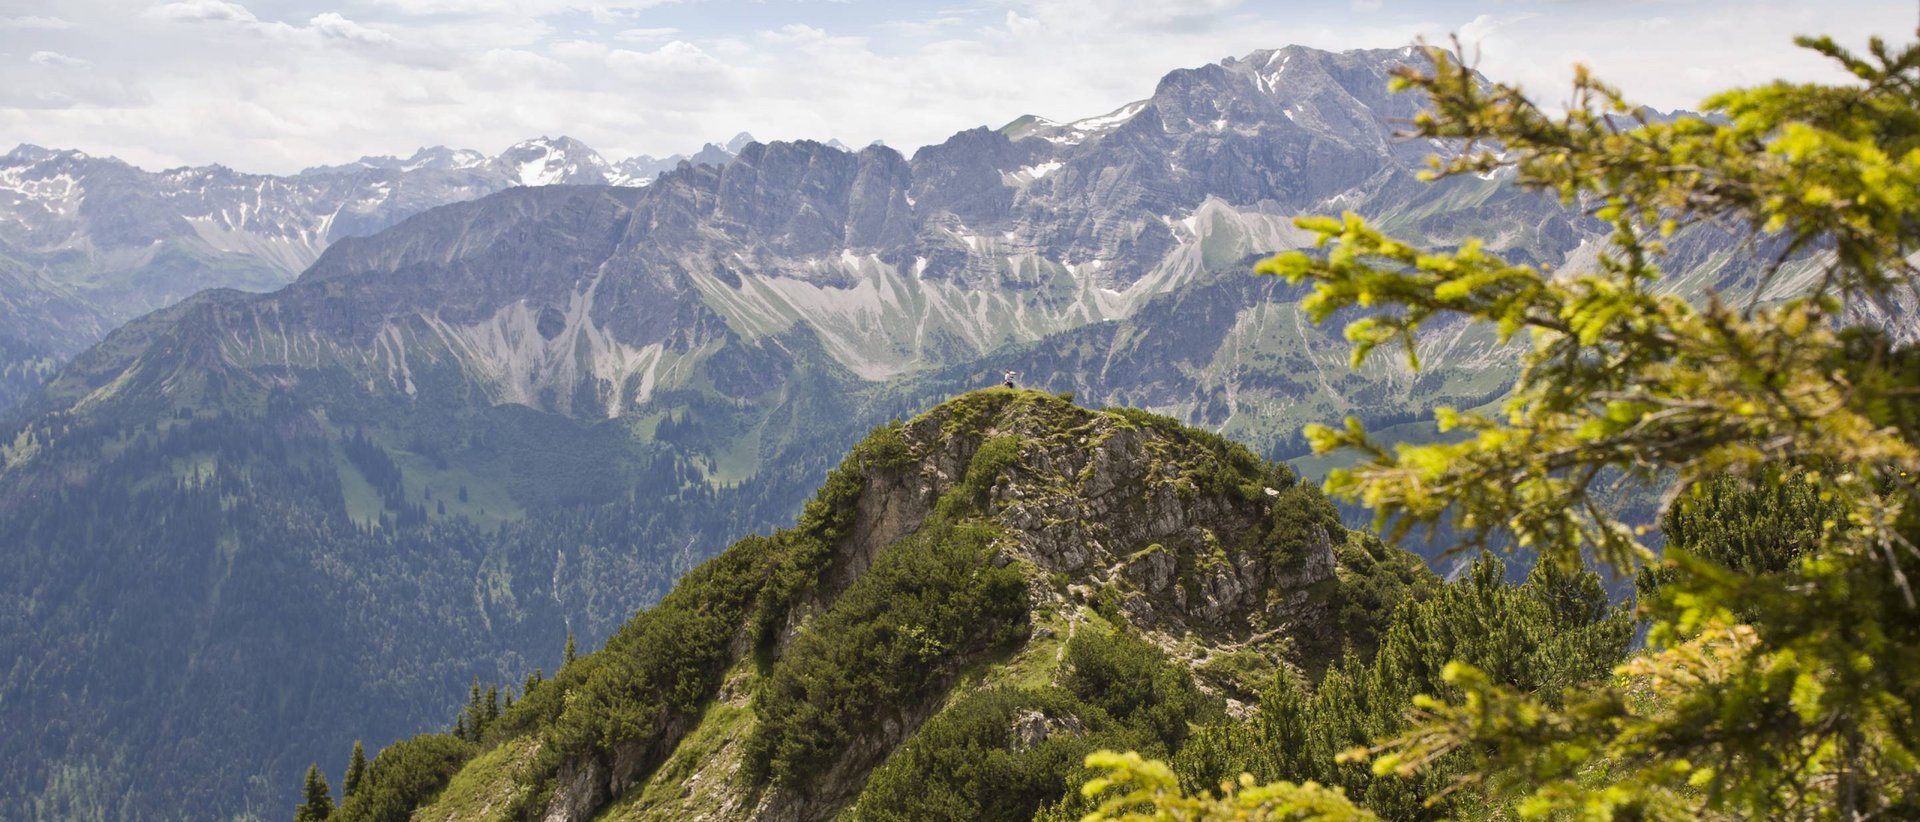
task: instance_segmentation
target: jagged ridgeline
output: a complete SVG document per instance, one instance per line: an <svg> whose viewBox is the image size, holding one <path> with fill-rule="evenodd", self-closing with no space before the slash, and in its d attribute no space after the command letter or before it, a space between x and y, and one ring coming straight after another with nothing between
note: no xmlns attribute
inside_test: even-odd
<svg viewBox="0 0 1920 822"><path fill-rule="evenodd" d="M1320 670L1342 648L1371 648L1387 610L1434 580L1417 559L1342 528L1331 504L1287 469L1219 437L1134 409L1086 410L1050 393L996 388L963 395L911 420L876 428L829 476L793 528L741 540L685 577L657 606L634 617L598 651L568 662L550 681L531 680L503 712L471 710L457 734L417 737L384 750L335 818L357 819L820 818L1028 818L1071 798L1085 753L1103 747L1175 752L1193 727L1248 713L1252 696L1282 670Z"/></svg>

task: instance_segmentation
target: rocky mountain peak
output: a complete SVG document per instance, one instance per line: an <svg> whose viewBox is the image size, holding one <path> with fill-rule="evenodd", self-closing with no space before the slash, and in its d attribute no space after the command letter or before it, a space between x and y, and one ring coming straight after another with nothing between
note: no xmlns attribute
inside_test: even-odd
<svg viewBox="0 0 1920 822"><path fill-rule="evenodd" d="M471 787L418 810L415 819L473 818L489 797L512 796L544 774L523 764L534 747L551 763L553 787L533 813L549 821L597 818L611 805L638 817L787 820L831 819L871 791L874 770L962 696L1015 682L1061 694L1052 712L1010 717L1016 747L1083 733L1109 718L1073 704L1065 673L1088 637L1110 637L1181 671L1246 647L1254 638L1336 636L1332 607L1341 586L1333 546L1350 540L1330 504L1291 473L1215 436L1130 409L1088 410L1046 392L993 388L962 394L912 419L876 428L829 476L794 528L741 541L702 567L593 654L519 708L523 732L500 743L514 764L482 772L477 764L455 777ZM566 730L599 715L603 704L636 705L645 721L604 742L569 743ZM793 708L801 702L839 712L832 737L810 733L821 709ZM568 692L596 676L619 688L646 682L645 691ZM699 643L667 629L699 613ZM660 703L663 692L683 695L675 704Z"/></svg>
<svg viewBox="0 0 1920 822"><path fill-rule="evenodd" d="M970 225L979 225L1007 216L1012 210L1015 192L1002 177L1029 164L1042 146L1031 142L1015 143L1003 132L979 127L957 133L942 143L921 148L913 154L914 181L911 195L918 206L925 209L948 211Z"/></svg>
<svg viewBox="0 0 1920 822"><path fill-rule="evenodd" d="M754 143L749 139L747 143L742 143L739 150L712 143L707 143L703 145L701 150L686 158L686 161L696 165L722 165L731 160L738 151Z"/></svg>
<svg viewBox="0 0 1920 822"><path fill-rule="evenodd" d="M28 143L22 143L0 158L0 162L10 166L23 165L45 161L65 152L61 152Z"/></svg>
<svg viewBox="0 0 1920 822"><path fill-rule="evenodd" d="M1049 595L1072 598L1109 585L1119 590L1118 606L1139 627L1178 637L1190 632L1218 637L1244 636L1261 628L1311 621L1298 599L1271 596L1274 590L1298 591L1333 576L1335 544L1346 537L1331 509L1282 465L1265 463L1242 446L1160 416L1131 409L1089 410L1043 392L985 388L950 400L900 426L892 470L870 471L853 529L854 543L887 543L916 529L930 516L969 508L1003 527L1007 554L1067 583Z"/></svg>
<svg viewBox="0 0 1920 822"><path fill-rule="evenodd" d="M1172 71L1162 79L1151 101L1169 130L1214 131L1265 126L1293 126L1352 142L1384 144L1383 138L1391 135L1391 120L1410 118L1418 106L1410 96L1392 94L1388 87L1392 72L1401 65L1424 63L1424 57L1411 47L1397 50L1359 50L1337 53L1291 45L1281 49L1263 50L1202 67Z"/></svg>
<svg viewBox="0 0 1920 822"><path fill-rule="evenodd" d="M363 156L355 164L367 168L385 169L405 172L423 169L446 171L472 168L484 165L490 159L480 152L470 149L455 149L444 146L434 146L419 148L411 157L403 159L392 156Z"/></svg>
<svg viewBox="0 0 1920 822"><path fill-rule="evenodd" d="M591 185L606 184L611 165L595 151L576 139L564 136L549 138L543 137L515 143L494 159L493 166L520 185L533 186L562 184L567 185Z"/></svg>
<svg viewBox="0 0 1920 822"><path fill-rule="evenodd" d="M1058 122L1036 115L1023 115L996 130L1016 142L1029 137L1038 137L1061 146L1074 146L1106 134L1131 120L1144 109L1148 101L1134 101L1104 114L1064 123Z"/></svg>
<svg viewBox="0 0 1920 822"><path fill-rule="evenodd" d="M755 242L764 252L791 257L831 254L849 246L875 246L885 239L902 243L910 232L902 196L909 172L895 151L880 149L854 154L810 140L749 143L721 170L717 185L715 215L730 235Z"/></svg>
<svg viewBox="0 0 1920 822"><path fill-rule="evenodd" d="M754 141L750 134L742 132L723 145L708 142L692 155L676 154L661 158L643 154L630 157L614 165L608 175L608 182L613 185L639 187L651 184L659 175L673 170L683 163L697 165L721 166L732 160L739 151Z"/></svg>
<svg viewBox="0 0 1920 822"><path fill-rule="evenodd" d="M76 172L91 168L111 168L130 169L125 163L113 157L95 157L82 151L66 149L52 149L30 144L22 143L4 155L0 155L0 169L21 169L34 168L46 173Z"/></svg>

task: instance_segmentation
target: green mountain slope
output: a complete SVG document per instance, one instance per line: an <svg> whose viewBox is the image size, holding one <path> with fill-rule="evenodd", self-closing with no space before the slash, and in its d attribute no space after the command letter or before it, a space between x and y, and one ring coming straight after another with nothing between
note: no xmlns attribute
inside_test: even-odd
<svg viewBox="0 0 1920 822"><path fill-rule="evenodd" d="M413 818L746 819L896 818L910 800L925 812L991 803L994 818L1024 818L1060 800L1085 753L1101 745L1175 751L1194 725L1244 713L1265 675L1287 668L1321 669L1343 647L1372 645L1385 612L1431 577L1416 559L1345 531L1327 501L1287 470L1214 435L1131 409L1088 411L1049 394L996 388L966 394L911 420L878 428L834 471L793 528L744 539L689 574L655 607L633 618L596 651L527 689L504 713L457 738L419 737L375 759L375 781L426 772L403 790L364 788L341 807L344 818L393 818L398 793L420 805ZM1026 787L993 795L920 796L929 769L984 739L1005 751L987 768ZM425 751L436 744L456 755L436 758Z"/></svg>
<svg viewBox="0 0 1920 822"><path fill-rule="evenodd" d="M1443 668L1461 659L1501 683L1552 699L1566 687L1605 676L1626 654L1633 624L1628 609L1611 604L1597 575L1541 566L1512 584L1498 561L1483 557L1462 580L1442 586L1416 557L1340 527L1328 502L1290 472L1214 435L1131 409L1085 410L1044 392L993 389L965 394L907 422L878 427L830 476L794 527L741 541L689 574L656 608L640 613L596 652L507 693L506 709L476 691L453 734L417 737L384 750L333 819L770 820L1077 819L1085 810L1086 754L1099 749L1130 749L1169 760L1188 790L1208 789L1241 773L1336 786L1388 819L1492 818L1512 812L1452 782L1468 755L1449 754L1414 781L1337 763L1336 753L1396 733L1415 694L1441 692Z"/></svg>

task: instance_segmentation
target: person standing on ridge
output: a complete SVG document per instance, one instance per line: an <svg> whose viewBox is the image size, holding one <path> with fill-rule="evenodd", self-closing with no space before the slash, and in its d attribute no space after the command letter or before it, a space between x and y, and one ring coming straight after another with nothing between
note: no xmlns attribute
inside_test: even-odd
<svg viewBox="0 0 1920 822"><path fill-rule="evenodd" d="M1011 389L1016 388L1015 381L1020 372L1008 370L1004 372L1004 383L1005 387Z"/></svg>

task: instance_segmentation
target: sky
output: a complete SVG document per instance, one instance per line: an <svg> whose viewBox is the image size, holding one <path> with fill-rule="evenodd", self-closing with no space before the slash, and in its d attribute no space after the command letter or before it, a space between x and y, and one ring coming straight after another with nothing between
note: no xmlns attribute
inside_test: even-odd
<svg viewBox="0 0 1920 822"><path fill-rule="evenodd" d="M1563 100L1572 64L1584 63L1643 103L1663 109L1692 107L1715 90L1776 80L1842 80L1825 60L1792 46L1793 34L1820 33L1857 47L1876 34L1898 43L1913 38L1920 7L1914 0L845 0L169 0L0 0L0 150L20 142L111 155L150 169L217 163L244 171L278 173L440 144L495 153L527 137L572 135L616 161L630 155L688 153L746 130L762 140L810 138L859 145L878 140L907 151L977 125L998 126L1027 112L1059 120L1098 115L1148 95L1166 72L1291 43L1331 49L1389 48L1458 34L1487 76L1519 85L1545 106Z"/></svg>

